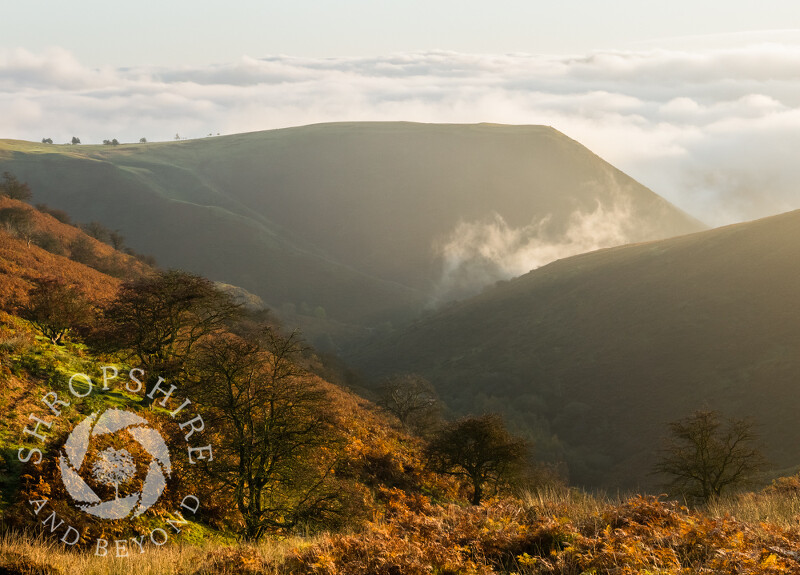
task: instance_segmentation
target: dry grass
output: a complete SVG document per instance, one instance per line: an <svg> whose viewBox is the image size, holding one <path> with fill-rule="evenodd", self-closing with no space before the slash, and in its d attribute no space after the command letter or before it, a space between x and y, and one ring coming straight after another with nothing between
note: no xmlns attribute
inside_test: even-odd
<svg viewBox="0 0 800 575"><path fill-rule="evenodd" d="M266 540L254 545L241 544L226 546L215 545L205 546L172 544L157 549L146 547L142 554L130 548L131 555L127 557L115 557L112 550L104 557L84 552L68 551L58 540L20 534L6 534L0 537L0 573L37 573L99 575L219 575L231 573L253 573L278 574L289 550L308 543L308 539Z"/></svg>
<svg viewBox="0 0 800 575"><path fill-rule="evenodd" d="M613 506L618 505L628 497L610 497L604 493L591 494L579 489L560 486L548 486L523 494L521 498L526 507L536 511L540 515L558 515L567 516L578 522L586 521L603 513Z"/></svg>
<svg viewBox="0 0 800 575"><path fill-rule="evenodd" d="M689 509L678 504L640 496L621 501L565 489L551 489L529 494L525 501L515 499L495 500L480 506L437 505L425 497L394 490L385 490L386 511L358 533L324 535L247 545L170 546L125 558L103 557L65 551L58 542L10 534L0 539L0 573L22 574L45 573L208 575L236 574L309 575L429 575L433 573L456 575L505 575L509 573L552 575L591 573L610 575L712 573L748 573L770 575L788 575L800 572L800 531L766 523L750 523L731 516L731 512L762 517L773 508L785 521L791 517L785 506L794 496L766 491L752 500L745 497L719 503L709 512Z"/></svg>
<svg viewBox="0 0 800 575"><path fill-rule="evenodd" d="M793 480L797 482L797 478L786 478L763 491L753 493L749 492L723 498L708 504L707 512L711 517L720 518L728 516L733 517L740 521L754 525L765 523L785 529L800 528L800 490L786 487L787 482Z"/></svg>

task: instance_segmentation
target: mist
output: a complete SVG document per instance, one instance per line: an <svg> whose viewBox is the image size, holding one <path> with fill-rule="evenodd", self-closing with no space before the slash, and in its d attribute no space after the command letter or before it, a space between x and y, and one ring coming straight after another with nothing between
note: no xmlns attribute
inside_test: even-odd
<svg viewBox="0 0 800 575"><path fill-rule="evenodd" d="M556 225L550 215L537 219L522 227L511 227L500 214L494 213L479 221L459 222L449 235L433 247L442 265L441 277L436 285L431 303L434 307L449 300L465 298L480 292L483 288L496 282L513 278L557 260L582 253L629 243L638 235L640 225L633 216L629 203L621 199L609 207L598 202L592 211L573 211L564 225Z"/></svg>

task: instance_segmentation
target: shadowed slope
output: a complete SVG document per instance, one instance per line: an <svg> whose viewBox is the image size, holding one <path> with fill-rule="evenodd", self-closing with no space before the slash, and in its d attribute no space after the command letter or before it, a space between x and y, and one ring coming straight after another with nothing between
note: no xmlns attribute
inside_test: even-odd
<svg viewBox="0 0 800 575"><path fill-rule="evenodd" d="M775 217L661 241L603 250L560 260L430 316L354 354L354 362L374 375L415 370L431 378L447 401L459 411L501 410L538 439L540 452L555 457L566 452L574 479L587 484L612 487L654 483L648 476L665 423L705 406L733 415L756 417L774 465L786 467L800 463L800 396L797 392L800 356L800 210Z"/></svg>

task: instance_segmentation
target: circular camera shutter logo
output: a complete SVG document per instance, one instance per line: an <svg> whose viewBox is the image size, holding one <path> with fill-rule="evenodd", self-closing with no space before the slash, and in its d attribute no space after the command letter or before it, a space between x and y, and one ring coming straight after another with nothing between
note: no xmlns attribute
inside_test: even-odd
<svg viewBox="0 0 800 575"><path fill-rule="evenodd" d="M77 507L86 512L103 519L120 519L131 515L135 517L141 515L158 500L166 486L166 478L170 477L171 469L168 449L160 433L151 427L145 419L131 412L117 409L108 409L99 416L92 414L75 427L66 441L63 452L59 458L59 465L64 485L70 495L79 503ZM147 473L141 492L135 492L119 498L118 486L133 477L136 471L136 464L131 454L125 449L108 448L101 452L88 472L98 481L115 487L115 498L104 502L86 482L80 472L93 438L107 434L126 433L143 448L150 457ZM91 466L85 465L84 473Z"/></svg>

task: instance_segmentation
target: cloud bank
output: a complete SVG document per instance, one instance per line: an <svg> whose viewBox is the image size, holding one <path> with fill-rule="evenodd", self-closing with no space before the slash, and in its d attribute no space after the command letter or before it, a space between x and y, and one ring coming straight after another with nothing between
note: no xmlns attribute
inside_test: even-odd
<svg viewBox="0 0 800 575"><path fill-rule="evenodd" d="M36 140L49 136L58 144L78 135L85 144L115 138L123 142L172 139L176 133L190 138L333 121L401 120L427 122L486 122L551 125L577 140L691 214L712 225L744 220L800 207L800 163L795 160L800 144L800 45L760 44L752 47L691 52L671 50L607 51L575 56L507 55L473 55L445 52L399 54L377 58L342 58L316 59L279 56L258 59L246 57L228 64L202 67L146 68L89 68L63 49L51 48L35 54L21 49L0 51L0 137Z"/></svg>

